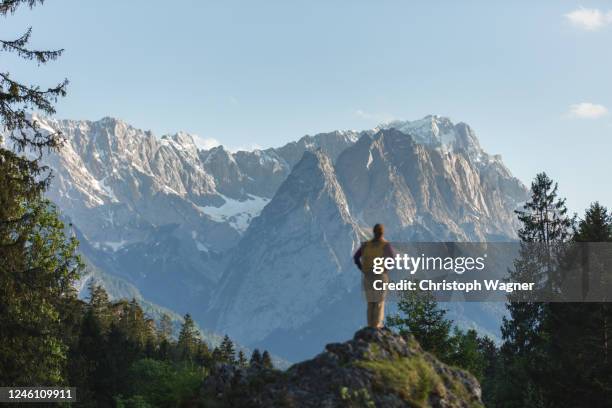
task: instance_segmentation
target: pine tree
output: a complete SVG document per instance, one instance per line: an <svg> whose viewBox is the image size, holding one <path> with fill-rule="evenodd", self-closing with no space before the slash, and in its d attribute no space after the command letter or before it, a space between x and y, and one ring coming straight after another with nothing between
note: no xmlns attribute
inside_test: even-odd
<svg viewBox="0 0 612 408"><path fill-rule="evenodd" d="M523 242L532 242L543 243L549 245L559 242L563 242L570 236L572 223L572 219L567 214L566 199L558 197L558 185L544 173L539 173L531 185L531 199L525 203L523 210L516 211L519 221L523 224L519 231L519 239Z"/></svg>
<svg viewBox="0 0 612 408"><path fill-rule="evenodd" d="M201 340L199 332L195 327L195 323L189 314L184 315L184 321L179 334L177 346L180 358L184 360L191 360L194 356L198 346L200 344Z"/></svg>
<svg viewBox="0 0 612 408"><path fill-rule="evenodd" d="M92 308L85 308L85 312L80 325L80 333L75 347L71 350L69 364L69 384L79 388L80 398L87 398L87 400L95 400L94 389L95 376L99 361L103 360L105 356L105 351L103 346L106 340L98 318L94 314Z"/></svg>
<svg viewBox="0 0 612 408"><path fill-rule="evenodd" d="M39 161L21 157L6 149L0 148L0 360L0 385L51 385L65 382L66 350L60 312L67 304L74 305L73 284L81 268L81 262L75 254L77 241L68 238L55 208L41 196L50 181L48 169L40 165ZM46 90L36 85L28 85L18 81L6 72L0 72L0 132L4 132L18 151L30 149L40 158L44 150L58 148L61 139L58 133L43 134L35 121L27 116L32 108L53 115L55 99L65 94L66 81ZM32 29L28 29L25 33L12 40L0 40L0 53L12 53L26 60L35 60L40 66L61 56L61 50L53 51L31 50L28 46ZM23 4L31 7L43 1L21 0L1 0L0 5L0 18L5 18Z"/></svg>
<svg viewBox="0 0 612 408"><path fill-rule="evenodd" d="M135 348L140 350L144 349L148 341L154 339L153 321L146 316L136 300L134 299L128 302L122 300L114 305L114 314L119 317L115 324L122 334L126 341L132 344Z"/></svg>
<svg viewBox="0 0 612 408"><path fill-rule="evenodd" d="M398 330L401 335L405 336L409 334L413 335L423 349L434 354L439 358L444 361L450 357L453 347L450 337L451 321L445 318L446 310L440 308L430 292L410 291L405 293L398 304L398 308L402 314L387 317L387 326Z"/></svg>
<svg viewBox="0 0 612 408"><path fill-rule="evenodd" d="M168 314L164 313L161 318L158 324L157 331L157 338L159 346L158 353L159 351L159 357L163 360L167 360L170 355L171 342L172 336L173 327L171 319Z"/></svg>
<svg viewBox="0 0 612 408"><path fill-rule="evenodd" d="M195 363L200 366L210 366L211 362L211 354L208 346L205 341L200 341L197 348L195 358Z"/></svg>
<svg viewBox="0 0 612 408"><path fill-rule="evenodd" d="M486 407L490 407L503 406L503 401L498 400L497 392L498 384L504 380L501 376L502 371L500 365L501 365L499 351L494 341L490 338L486 336L479 339L479 351L484 361L484 368L481 381L480 381L482 389L482 401Z"/></svg>
<svg viewBox="0 0 612 408"><path fill-rule="evenodd" d="M0 72L0 128L3 127L8 132L9 138L15 145L18 151L30 149L42 156L43 151L56 149L61 146L62 140L60 132L41 132L39 124L29 116L30 109L34 109L50 115L55 113L54 104L58 98L66 95L67 79L52 87L45 89L37 85L26 84L15 79L8 73ZM63 50L36 50L28 47L32 32L31 27L15 39L7 40L0 39L0 52L12 53L25 60L33 60L39 65L43 65L62 56ZM44 0L1 0L0 5L0 18L5 17L15 12L18 7L24 5L32 7L38 3L42 4Z"/></svg>
<svg viewBox="0 0 612 408"><path fill-rule="evenodd" d="M598 202L595 202L586 210L584 218L579 221L577 230L574 235L574 240L577 242L612 242L612 213L609 213L607 208L603 206Z"/></svg>
<svg viewBox="0 0 612 408"><path fill-rule="evenodd" d="M272 360L270 355L268 351L266 350L264 350L264 351L261 358L261 365L263 368L272 369L274 368Z"/></svg>
<svg viewBox="0 0 612 408"><path fill-rule="evenodd" d="M233 343L229 336L225 335L222 342L220 346L221 357L223 361L229 364L235 364L235 351Z"/></svg>
<svg viewBox="0 0 612 408"><path fill-rule="evenodd" d="M168 341L172 338L173 326L171 318L167 313L163 313L158 324L157 331L158 337L160 341L166 340Z"/></svg>
<svg viewBox="0 0 612 408"><path fill-rule="evenodd" d="M245 354L241 349L238 353L237 363L239 367L244 368L245 368L248 366L248 362L246 358Z"/></svg>
<svg viewBox="0 0 612 408"><path fill-rule="evenodd" d="M259 350L259 349L256 348L252 353L249 364L251 367L260 368L262 367L262 356Z"/></svg>
<svg viewBox="0 0 612 408"><path fill-rule="evenodd" d="M88 285L89 296L88 303L88 307L97 320L103 334L107 333L110 327L112 317L110 309L111 305L108 294L102 285L98 284L95 280L91 280Z"/></svg>
<svg viewBox="0 0 612 408"><path fill-rule="evenodd" d="M512 297L508 306L510 318L504 318L502 326L502 334L504 341L501 351L505 375L508 380L500 391L500 396L508 407L543 406L544 401L546 374L549 363L545 355L547 334L545 321L549 308L548 304L530 301L524 298ZM552 291L555 264L561 257L562 243L566 242L570 235L573 219L567 216L565 200L558 197L558 185L544 173L539 173L531 185L531 198L526 202L522 211L517 211L518 218L522 225L519 234L521 244L518 258L510 275L511 280L536 282L539 290L548 293Z"/></svg>
<svg viewBox="0 0 612 408"><path fill-rule="evenodd" d="M455 327L452 342L454 349L447 362L454 366L462 368L468 371L476 377L479 381L483 380L487 363L484 355L481 349L481 338L479 338L477 332L473 329L469 329L465 333Z"/></svg>
<svg viewBox="0 0 612 408"><path fill-rule="evenodd" d="M211 357L214 363L219 362L224 362L224 359L223 354L220 348L219 347L215 347L213 350Z"/></svg>
<svg viewBox="0 0 612 408"><path fill-rule="evenodd" d="M77 241L66 237L64 225L59 219L56 209L47 200L39 199L23 203L21 212L27 214L19 224L0 225L0 307L0 384L58 384L64 380L64 369L66 362L67 348L63 341L64 337L60 312L66 304L70 304L76 296L73 285L83 267L76 253ZM0 214L5 209L0 204Z"/></svg>

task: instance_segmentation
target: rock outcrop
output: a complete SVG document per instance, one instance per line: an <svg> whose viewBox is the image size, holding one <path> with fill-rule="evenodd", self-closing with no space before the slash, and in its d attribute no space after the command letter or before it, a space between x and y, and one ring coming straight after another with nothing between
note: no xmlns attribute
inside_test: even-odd
<svg viewBox="0 0 612 408"><path fill-rule="evenodd" d="M380 330L365 328L358 331L349 342L328 344L325 351L314 358L294 365L284 372L256 368L242 369L231 369L227 366L217 367L203 385L204 399L214 399L222 405L252 407L387 407L482 407L480 385L472 375L462 370L445 365L430 354L423 351L417 342L412 338L405 339L387 329Z"/></svg>

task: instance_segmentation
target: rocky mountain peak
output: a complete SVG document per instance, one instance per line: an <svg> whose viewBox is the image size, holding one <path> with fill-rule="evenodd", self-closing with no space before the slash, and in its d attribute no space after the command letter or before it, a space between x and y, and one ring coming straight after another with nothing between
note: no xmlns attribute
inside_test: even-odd
<svg viewBox="0 0 612 408"><path fill-rule="evenodd" d="M440 148L446 151L461 150L469 152L475 160L485 153L482 150L473 130L466 124L462 122L455 124L450 118L436 115L429 115L419 120L409 121L394 121L380 126L374 130L389 129L396 129L404 133L412 136L416 142L425 145Z"/></svg>
<svg viewBox="0 0 612 408"><path fill-rule="evenodd" d="M328 179L333 172L333 165L329 157L320 149L313 151L305 151L300 161L294 166L293 172L296 177L302 177L310 175L313 177L318 177L324 179Z"/></svg>
<svg viewBox="0 0 612 408"><path fill-rule="evenodd" d="M226 149L223 145L219 145L211 148L211 149L203 151L201 156L204 162L214 160L222 160L235 161L232 153Z"/></svg>
<svg viewBox="0 0 612 408"><path fill-rule="evenodd" d="M350 215L347 200L341 186L337 181L333 164L331 160L320 148L315 151L305 151L301 159L294 167L292 172L284 183L279 187L278 191L271 204L280 203L285 204L290 202L305 207L309 212L316 205L323 205L326 209L337 208L339 212L339 217L346 222L350 222ZM268 212L275 211L272 206Z"/></svg>
<svg viewBox="0 0 612 408"><path fill-rule="evenodd" d="M360 133L353 131L335 131L326 133L320 133L313 136L309 135L304 136L297 141L288 143L284 146L277 149L278 153L292 166L300 160L304 151L313 151L317 149L323 149L330 159L334 162L344 149L356 142L360 136Z"/></svg>
<svg viewBox="0 0 612 408"><path fill-rule="evenodd" d="M196 147L196 145L194 139L192 135L188 133L180 131L175 134L171 136L171 139L183 147L191 149Z"/></svg>
<svg viewBox="0 0 612 408"><path fill-rule="evenodd" d="M281 406L320 407L351 406L402 407L411 406L445 408L482 407L480 384L472 375L462 370L445 365L430 354L423 351L418 343L411 337L405 338L386 329L364 328L355 333L353 339L342 343L327 344L325 351L312 359L293 365L284 373L258 368L228 370L228 366L220 366L215 369L225 375L210 375L202 388L205 393L214 393L217 398L229 398L237 406L251 406L258 407ZM265 383L258 390L252 390L245 386L256 378Z"/></svg>

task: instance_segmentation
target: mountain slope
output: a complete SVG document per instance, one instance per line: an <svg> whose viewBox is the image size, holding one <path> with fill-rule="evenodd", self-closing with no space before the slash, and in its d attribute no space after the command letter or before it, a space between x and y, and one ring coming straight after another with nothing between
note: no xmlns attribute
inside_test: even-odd
<svg viewBox="0 0 612 408"><path fill-rule="evenodd" d="M213 300L213 315L217 316L217 327L219 331L231 333L237 339L251 344L262 340L271 332L278 329L297 329L342 296L347 290L355 287L355 272L348 256L357 246L361 235L359 227L351 219L346 198L335 177L331 160L321 150L314 153L306 152L271 201L249 227L245 235L233 253L220 290Z"/></svg>

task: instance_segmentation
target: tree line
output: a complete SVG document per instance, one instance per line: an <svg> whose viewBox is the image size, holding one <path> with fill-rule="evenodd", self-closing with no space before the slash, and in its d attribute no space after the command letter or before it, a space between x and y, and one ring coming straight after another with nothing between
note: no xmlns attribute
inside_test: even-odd
<svg viewBox="0 0 612 408"><path fill-rule="evenodd" d="M104 288L91 283L89 289L90 295L87 302L80 302L80 318L70 320L78 326L71 329L72 336L64 340L68 346L69 352L67 360L66 383L78 388L79 398L85 406L178 406L199 405L201 401L200 389L205 378L218 364L231 364L242 368L265 369L274 368L268 351L254 350L249 361L242 349L237 352L232 340L226 335L218 346L213 348L203 340L190 314L186 314L177 337L173 337L173 324L169 316L165 315L156 323L146 315L136 301L117 300L111 303Z"/></svg>

